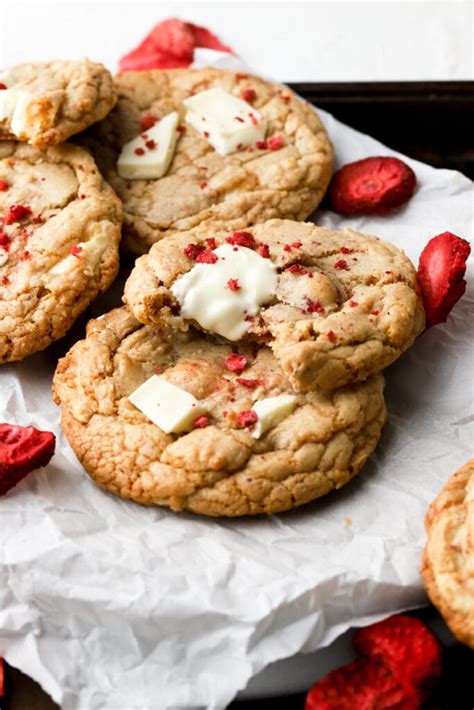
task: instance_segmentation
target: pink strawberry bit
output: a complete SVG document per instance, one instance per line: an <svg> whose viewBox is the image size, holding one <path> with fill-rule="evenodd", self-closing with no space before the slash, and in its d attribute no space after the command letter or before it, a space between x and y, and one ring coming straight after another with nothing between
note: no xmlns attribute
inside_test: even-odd
<svg viewBox="0 0 474 710"><path fill-rule="evenodd" d="M340 270L348 270L348 265L346 260L340 259L336 261L334 265L334 268Z"/></svg>
<svg viewBox="0 0 474 710"><path fill-rule="evenodd" d="M5 224L11 224L17 221L24 219L32 214L32 210L29 206L17 205L12 205L4 219Z"/></svg>
<svg viewBox="0 0 474 710"><path fill-rule="evenodd" d="M217 248L217 246L218 246L215 238L211 237L212 238L206 238L206 244L208 245L209 249L213 250Z"/></svg>
<svg viewBox="0 0 474 710"><path fill-rule="evenodd" d="M199 263L213 264L217 262L218 257L212 250L206 250L201 252L197 255L196 260Z"/></svg>
<svg viewBox="0 0 474 710"><path fill-rule="evenodd" d="M341 246L339 250L341 252L339 253L348 254L353 253L354 250L345 246Z"/></svg>
<svg viewBox="0 0 474 710"><path fill-rule="evenodd" d="M319 300L314 301L309 298L305 298L305 307L304 312L311 313L318 313L322 314L325 313L325 309L322 305Z"/></svg>
<svg viewBox="0 0 474 710"><path fill-rule="evenodd" d="M9 278L7 276L3 276L1 280L1 283L4 285L8 285L10 282Z"/></svg>
<svg viewBox="0 0 474 710"><path fill-rule="evenodd" d="M161 374L163 372L163 368L160 366L156 366L155 369L156 374ZM157 334L160 335L161 335L161 331Z"/></svg>
<svg viewBox="0 0 474 710"><path fill-rule="evenodd" d="M275 136L270 137L267 142L270 150L277 150L281 148L284 144L284 140L283 136L279 135L275 135Z"/></svg>
<svg viewBox="0 0 474 710"><path fill-rule="evenodd" d="M288 103L290 100L290 96L285 94L280 94L279 97L283 102Z"/></svg>
<svg viewBox="0 0 474 710"><path fill-rule="evenodd" d="M209 134L210 136L209 132L205 131L204 130L203 135L205 138L209 138Z"/></svg>
<svg viewBox="0 0 474 710"><path fill-rule="evenodd" d="M33 223L38 224L39 224L43 222L43 218L42 214L36 216L32 218Z"/></svg>
<svg viewBox="0 0 474 710"><path fill-rule="evenodd" d="M233 353L225 358L225 365L228 370L235 372L239 374L246 368L248 364L248 358L244 355L240 355L237 353Z"/></svg>
<svg viewBox="0 0 474 710"><path fill-rule="evenodd" d="M142 156L145 154L145 150L143 148L139 147L137 147L134 151L134 153L138 156Z"/></svg>
<svg viewBox="0 0 474 710"><path fill-rule="evenodd" d="M230 244L235 245L246 247L251 249L255 249L256 245L256 241L251 233L244 231L237 231L233 233L233 234L226 238L226 242Z"/></svg>
<svg viewBox="0 0 474 710"><path fill-rule="evenodd" d="M253 427L258 420L258 414L253 410L244 410L237 413L237 420L238 424L242 427L248 428Z"/></svg>
<svg viewBox="0 0 474 710"><path fill-rule="evenodd" d="M20 256L21 261L22 260L26 260L30 259L31 255L29 251L25 250Z"/></svg>
<svg viewBox="0 0 474 710"><path fill-rule="evenodd" d="M201 183L200 184L199 186L201 190L204 190L208 185L209 184L205 181Z"/></svg>
<svg viewBox="0 0 474 710"><path fill-rule="evenodd" d="M0 90L6 90L8 88L5 84L0 82Z"/></svg>
<svg viewBox="0 0 474 710"><path fill-rule="evenodd" d="M140 128L141 132L145 131L151 128L156 124L158 120L155 116L151 115L146 115L141 118L140 123Z"/></svg>
<svg viewBox="0 0 474 710"><path fill-rule="evenodd" d="M243 90L241 94L242 99L247 102L252 102L256 99L257 95L256 91L255 90L251 88L246 88L248 89Z"/></svg>
<svg viewBox="0 0 474 710"><path fill-rule="evenodd" d="M186 132L186 127L183 125L179 125L176 130L180 135L184 135Z"/></svg>
<svg viewBox="0 0 474 710"><path fill-rule="evenodd" d="M269 247L267 244L261 243L258 246L258 251L259 255L263 258L270 258L270 252Z"/></svg>
<svg viewBox="0 0 474 710"><path fill-rule="evenodd" d="M9 186L8 182L4 181L5 180L0 180L0 191L6 191L9 187Z"/></svg>
<svg viewBox="0 0 474 710"><path fill-rule="evenodd" d="M152 139L148 139L145 144L146 146L149 150L153 150L157 147L157 143Z"/></svg>
<svg viewBox="0 0 474 710"><path fill-rule="evenodd" d="M193 428L204 428L208 426L209 424L209 417L205 415L201 415L195 420L193 424Z"/></svg>
<svg viewBox="0 0 474 710"><path fill-rule="evenodd" d="M244 123L244 119L238 116L235 116L234 119L235 120L239 122Z"/></svg>
<svg viewBox="0 0 474 710"><path fill-rule="evenodd" d="M250 113L248 115L251 121L252 125L256 126L257 124L258 126L258 121L254 114Z"/></svg>
<svg viewBox="0 0 474 710"><path fill-rule="evenodd" d="M379 316L380 311L378 310L373 310L372 312L371 310L371 315L377 316L378 314Z"/></svg>
<svg viewBox="0 0 474 710"><path fill-rule="evenodd" d="M0 232L0 247L5 251L7 251L12 240L11 239L6 233L2 232Z"/></svg>
<svg viewBox="0 0 474 710"><path fill-rule="evenodd" d="M291 273L294 274L298 274L303 276L306 275L312 276L304 266L298 262L295 262L289 266L287 270Z"/></svg>
<svg viewBox="0 0 474 710"><path fill-rule="evenodd" d="M331 330L330 329L327 333L327 338L331 343L335 343L336 341L336 337L335 333Z"/></svg>
<svg viewBox="0 0 474 710"><path fill-rule="evenodd" d="M246 79L249 75L246 73L237 72L235 75L236 80L239 81Z"/></svg>
<svg viewBox="0 0 474 710"><path fill-rule="evenodd" d="M236 382L245 387L249 389L254 389L264 384L264 380L260 379L254 379L236 378Z"/></svg>
<svg viewBox="0 0 474 710"><path fill-rule="evenodd" d="M350 300L348 303L348 305L352 308L357 307L359 305L357 301L353 300Z"/></svg>
<svg viewBox="0 0 474 710"><path fill-rule="evenodd" d="M78 258L82 252L83 250L83 248L81 246L77 245L73 245L70 249L70 254Z"/></svg>
<svg viewBox="0 0 474 710"><path fill-rule="evenodd" d="M283 247L284 251L289 252L291 252L293 248L294 249L300 248L302 246L302 242L300 241L296 241L294 242L289 244L285 244Z"/></svg>
<svg viewBox="0 0 474 710"><path fill-rule="evenodd" d="M258 149L266 149L268 148L268 144L267 141L263 140L258 140L260 141L256 141L255 146Z"/></svg>
<svg viewBox="0 0 474 710"><path fill-rule="evenodd" d="M238 279L229 279L227 282L226 287L230 290L234 292L238 291L241 288L239 284Z"/></svg>
<svg viewBox="0 0 474 710"><path fill-rule="evenodd" d="M192 260L196 260L200 253L202 253L205 249L204 245L197 243L191 243L186 246L183 250L183 252L188 259Z"/></svg>

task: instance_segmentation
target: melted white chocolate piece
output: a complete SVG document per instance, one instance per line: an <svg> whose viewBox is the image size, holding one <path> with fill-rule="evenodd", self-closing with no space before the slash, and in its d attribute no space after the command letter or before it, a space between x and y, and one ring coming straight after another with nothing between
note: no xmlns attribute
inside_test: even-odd
<svg viewBox="0 0 474 710"><path fill-rule="evenodd" d="M240 340L250 326L251 316L255 316L262 305L271 301L276 291L277 283L277 271L270 259L261 257L258 253L248 248L223 244L213 251L218 260L213 264L199 263L175 282L170 289L181 306L181 314L184 318L196 320L203 329L220 335L232 341ZM238 287L233 291L228 282Z"/></svg>

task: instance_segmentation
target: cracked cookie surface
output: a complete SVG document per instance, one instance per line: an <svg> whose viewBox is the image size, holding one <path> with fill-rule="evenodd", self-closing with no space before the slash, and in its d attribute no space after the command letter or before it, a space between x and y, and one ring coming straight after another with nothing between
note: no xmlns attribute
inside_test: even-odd
<svg viewBox="0 0 474 710"><path fill-rule="evenodd" d="M53 341L63 336L78 316L97 295L108 288L117 273L119 264L118 249L122 211L120 201L103 179L89 154L81 149L66 143L43 150L22 143L4 142L0 144L0 287L0 362L19 360L46 347Z"/></svg>
<svg viewBox="0 0 474 710"><path fill-rule="evenodd" d="M357 473L377 444L386 415L383 393L383 378L379 374L359 384L332 392L300 394L294 412L257 439L239 425L236 413L250 409L256 400L289 392L289 384L268 347L240 350L248 359L247 368L240 375L226 368L225 361L231 352L230 346L214 342L193 331L178 334L141 325L125 308L121 308L89 323L86 339L77 343L59 363L54 379L53 394L62 411L62 426L77 456L93 479L108 491L144 504L154 504L214 516L232 516L283 511L296 507L342 486ZM166 434L130 403L128 396L157 371L171 383L186 390L205 403L209 418L208 427L196 428L185 434ZM256 380L259 386L248 388L248 382Z"/></svg>
<svg viewBox="0 0 474 710"><path fill-rule="evenodd" d="M425 521L428 539L425 548L421 572L427 592L432 602L438 609L455 636L462 642L474 649L474 459L472 459L449 479L429 509Z"/></svg>
<svg viewBox="0 0 474 710"><path fill-rule="evenodd" d="M273 350L292 386L297 391L330 389L361 380L391 364L412 343L424 327L424 312L418 292L415 269L404 253L393 245L377 238L346 229L338 233L307 223L299 223L287 220L272 220L248 229L258 248L265 244L269 256L279 273L274 300L262 307L250 323L245 339L268 344ZM196 262L183 252L189 244L207 245L206 239L213 237L218 245L229 239L229 233L192 231L171 236L153 246L149 253L139 258L126 285L124 299L139 321L158 327L186 328L190 323L175 313L179 305L170 289L179 277L194 267Z"/></svg>
<svg viewBox="0 0 474 710"><path fill-rule="evenodd" d="M25 141L37 147L45 148L59 143L105 117L115 104L117 97L111 74L103 65L84 60L79 61L57 61L23 64L12 67L0 72L0 86L6 87L3 91L11 89L21 94L21 102L24 115L17 117L19 128L13 132L15 125L15 118L5 118L0 121L0 140L13 139Z"/></svg>
<svg viewBox="0 0 474 710"><path fill-rule="evenodd" d="M124 241L127 248L134 254L145 253L156 242L171 232L187 230L198 226L202 228L243 229L252 224L276 217L285 217L300 220L305 219L319 204L330 180L332 168L332 148L323 125L315 111L288 89L253 76L207 68L198 70L181 70L128 72L115 78L119 98L117 105L105 121L93 128L88 137L80 140L92 151L103 174L124 202ZM267 138L276 135L284 138L284 145L277 150L252 148L223 157L184 120L185 109L182 102L192 94L212 87L219 87L240 98L252 89L256 96L250 104L268 119ZM160 118L173 111L179 112L184 133L179 137L174 158L166 175L158 180L124 180L117 174L116 164L122 146L140 133L140 120L150 116Z"/></svg>

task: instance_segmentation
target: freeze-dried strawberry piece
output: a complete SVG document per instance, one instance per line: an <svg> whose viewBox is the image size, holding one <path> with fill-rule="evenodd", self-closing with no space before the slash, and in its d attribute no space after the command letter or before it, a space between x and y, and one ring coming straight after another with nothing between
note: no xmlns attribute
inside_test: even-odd
<svg viewBox="0 0 474 710"><path fill-rule="evenodd" d="M247 357L244 355L240 355L237 353L233 353L225 359L225 365L228 370L236 372L239 374L247 367L248 361Z"/></svg>
<svg viewBox="0 0 474 710"><path fill-rule="evenodd" d="M7 214L4 219L5 224L10 224L14 222L19 221L27 217L32 214L32 210L29 206L19 205L12 205L9 209Z"/></svg>
<svg viewBox="0 0 474 710"><path fill-rule="evenodd" d="M233 292L237 292L241 288L239 284L238 279L229 279L227 282L226 286Z"/></svg>
<svg viewBox="0 0 474 710"><path fill-rule="evenodd" d="M252 427L258 421L258 417L257 413L253 410L243 410L237 413L237 421L241 427Z"/></svg>
<svg viewBox="0 0 474 710"><path fill-rule="evenodd" d="M9 183L4 180L0 180L0 191L5 191L8 189L9 185Z"/></svg>
<svg viewBox="0 0 474 710"><path fill-rule="evenodd" d="M358 630L353 639L354 648L362 655L372 658L379 658L383 660L399 683L405 687L417 689L423 699L427 696L441 675L442 648L439 642L426 625L418 619L405 615L396 615L382 621Z"/></svg>
<svg viewBox="0 0 474 710"><path fill-rule="evenodd" d="M465 240L449 232L445 232L431 239L423 250L420 256L417 276L426 313L426 327L428 328L441 322L445 322L452 308L465 292L466 284L464 277L466 269L466 262L471 250L470 244Z"/></svg>
<svg viewBox="0 0 474 710"><path fill-rule="evenodd" d="M230 244L246 247L252 249L256 248L256 242L252 234L248 232L244 231L237 231L233 233L233 234L226 238L226 242Z"/></svg>
<svg viewBox="0 0 474 710"><path fill-rule="evenodd" d="M236 382L241 385L249 389L254 389L259 386L264 384L264 380L260 379L254 379L236 378Z"/></svg>
<svg viewBox="0 0 474 710"><path fill-rule="evenodd" d="M258 246L258 251L259 255L263 258L269 258L270 256L270 252L269 247L267 244L261 243Z"/></svg>
<svg viewBox="0 0 474 710"><path fill-rule="evenodd" d="M187 67L192 63L195 47L207 48L232 53L231 49L222 43L215 35L205 28L189 23L184 22L176 18L171 18L158 23L136 48L121 58L119 62L119 70L123 72L133 70L141 70L157 68L170 68Z"/></svg>
<svg viewBox="0 0 474 710"><path fill-rule="evenodd" d="M218 257L213 251L209 250L204 250L206 251L202 251L197 255L196 260L199 263L213 264L217 262Z"/></svg>
<svg viewBox="0 0 474 710"><path fill-rule="evenodd" d="M193 428L204 428L208 426L209 424L209 417L205 415L201 415L195 420L193 424Z"/></svg>
<svg viewBox="0 0 474 710"><path fill-rule="evenodd" d="M244 90L243 90L241 94L242 99L247 102L252 102L256 99L257 95L256 91L252 88L248 88Z"/></svg>
<svg viewBox="0 0 474 710"><path fill-rule="evenodd" d="M200 253L206 250L205 249L204 245L199 243L191 243L186 246L183 250L184 255L191 260L196 260Z"/></svg>
<svg viewBox="0 0 474 710"><path fill-rule="evenodd" d="M307 695L305 706L305 710L418 710L421 706L421 702L415 691L408 691L399 684L385 664L380 660L362 658L333 671L314 685Z"/></svg>
<svg viewBox="0 0 474 710"><path fill-rule="evenodd" d="M30 472L47 464L53 455L55 447L55 437L53 433L38 430L33 427L25 427L3 423L0 426L0 495L4 494L14 486Z"/></svg>
<svg viewBox="0 0 474 710"><path fill-rule="evenodd" d="M141 132L143 132L151 128L155 125L158 120L158 118L150 114L147 114L142 117L140 121L140 128Z"/></svg>
<svg viewBox="0 0 474 710"><path fill-rule="evenodd" d="M412 169L398 158L388 157L371 157L350 163L344 166L333 176L328 193L330 206L334 211L344 215L383 214L406 203L412 195L416 186L416 176Z"/></svg>

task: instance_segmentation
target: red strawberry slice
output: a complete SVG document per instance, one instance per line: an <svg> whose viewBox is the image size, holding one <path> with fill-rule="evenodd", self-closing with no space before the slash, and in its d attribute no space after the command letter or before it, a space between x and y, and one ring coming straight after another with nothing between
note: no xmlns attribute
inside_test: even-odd
<svg viewBox="0 0 474 710"><path fill-rule="evenodd" d="M416 710L421 707L421 700L416 692L412 690L408 690L398 683L394 676L381 660L364 658L335 670L314 685L307 695L305 706L305 710Z"/></svg>
<svg viewBox="0 0 474 710"><path fill-rule="evenodd" d="M466 284L464 277L466 269L466 262L471 250L469 243L465 240L449 232L445 232L431 239L423 250L420 256L418 270L418 281L420 288L427 319L426 326L428 328L441 322L445 322L452 308L465 292Z"/></svg>
<svg viewBox="0 0 474 710"><path fill-rule="evenodd" d="M0 495L4 495L30 472L47 464L53 455L55 448L55 437L53 433L38 430L33 427L24 427L6 423L1 423L0 428Z"/></svg>
<svg viewBox="0 0 474 710"><path fill-rule="evenodd" d="M160 69L187 67L193 62L194 48L199 47L208 48L231 53L231 49L222 43L215 35L205 28L189 23L184 22L176 18L170 18L157 24L139 45L133 50L121 58L119 62L119 72L137 70Z"/></svg>
<svg viewBox="0 0 474 710"><path fill-rule="evenodd" d="M412 195L416 186L416 176L412 169L399 159L391 157L371 157L347 164L334 174L331 182L328 193L330 207L336 212L345 215L383 214L406 203Z"/></svg>
<svg viewBox="0 0 474 710"><path fill-rule="evenodd" d="M382 621L358 630L353 639L354 648L359 654L368 657L372 660L377 659L383 660L397 681L405 688L414 688L418 690L421 698L425 699L441 675L442 648L437 639L423 622L415 618L404 615L396 615Z"/></svg>

